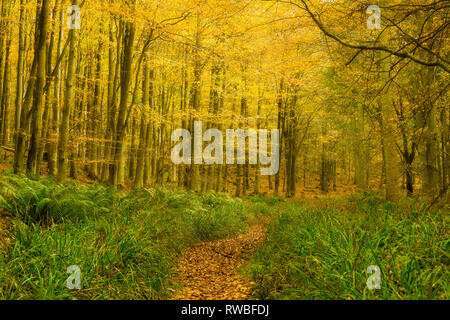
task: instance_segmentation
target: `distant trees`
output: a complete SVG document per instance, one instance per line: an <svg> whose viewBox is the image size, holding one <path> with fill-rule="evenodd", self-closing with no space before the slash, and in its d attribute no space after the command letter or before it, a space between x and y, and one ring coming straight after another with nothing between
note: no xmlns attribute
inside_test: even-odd
<svg viewBox="0 0 450 320"><path fill-rule="evenodd" d="M398 1L391 3L383 2L379 4L382 9L382 27L377 36L367 38L367 33L355 31L363 28L358 28L348 32L342 32L342 24L336 24L342 14L358 16L358 10L363 10L368 4L361 2L349 4L345 3L346 10L338 10L339 4L333 4L324 10L323 6L313 1L302 0L298 2L284 1L277 1L297 8L307 13L314 23L325 36L335 41L338 45L355 50L347 65L366 52L373 52L372 56L378 60L377 68L384 86L379 92L379 119L383 156L383 177L386 187L386 199L396 202L400 197L399 183L400 171L399 154L401 154L404 179L408 194L412 194L415 184L411 167L417 151L422 144L422 180L424 193L433 196L447 189L448 173L443 169L449 167L444 163L447 158L446 149L449 143L446 131L448 119L443 115L440 126L437 121L437 100L447 101L447 84L440 82L445 85L442 91L432 91L433 84L449 78L448 40L445 35L448 31L448 9L443 1L432 1L417 3ZM418 118L412 120L417 127L423 128L420 139L414 138L410 150L408 144L408 135L405 130L405 123L412 119L405 119L404 110L394 110L394 99L391 92L394 85L398 85L397 79L407 74L411 63L421 66L420 78L399 94L405 95L405 91L421 91L423 99L416 101L422 111L416 113ZM361 187L367 187L366 177L361 171L368 168L368 164L362 165L361 144L355 150L355 182ZM439 126L445 129L441 131L441 156L438 155ZM403 141L403 150L399 145L397 136L400 128ZM441 106L441 115L445 114L445 107ZM439 73L441 80L436 78Z"/></svg>

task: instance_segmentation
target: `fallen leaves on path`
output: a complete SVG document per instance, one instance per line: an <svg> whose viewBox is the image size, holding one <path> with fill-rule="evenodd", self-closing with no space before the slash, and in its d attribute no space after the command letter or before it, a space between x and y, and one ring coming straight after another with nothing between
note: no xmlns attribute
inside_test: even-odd
<svg viewBox="0 0 450 320"><path fill-rule="evenodd" d="M239 273L239 268L250 255L254 253L258 244L262 241L265 236L265 224L259 224L251 227L249 231L245 234L231 238L223 239L211 242L204 242L187 249L180 260L178 270L180 274L178 279L184 286L181 292L174 295L173 300L241 300L248 299L251 289Z"/></svg>

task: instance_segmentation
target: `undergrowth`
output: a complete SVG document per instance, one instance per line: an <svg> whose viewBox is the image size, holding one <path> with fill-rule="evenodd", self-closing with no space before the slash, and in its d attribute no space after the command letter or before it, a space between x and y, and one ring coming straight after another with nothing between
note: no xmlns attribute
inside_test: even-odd
<svg viewBox="0 0 450 320"><path fill-rule="evenodd" d="M6 175L0 183L0 214L8 214L10 223L5 238L0 240L0 299L168 299L173 292L175 269L180 255L186 247L202 241L210 241L246 232L250 224L257 220L271 220L265 241L243 270L253 285L253 297L259 299L449 299L449 216L448 205L430 207L428 202L420 198L410 199L399 205L384 201L381 194L369 193L343 198L322 198L315 202L302 203L260 196L237 198L212 192L201 194L158 187L125 193L97 184L86 186L72 182L56 183L50 178L39 180ZM65 272L70 265L77 265L81 270L81 290L70 290L65 286L69 275ZM366 284L369 275L366 271L370 265L377 265L381 270L381 290L369 290Z"/></svg>
<svg viewBox="0 0 450 320"><path fill-rule="evenodd" d="M246 231L253 215L243 201L221 194L214 193L198 194L181 191L168 191L162 188L138 190L128 194L118 192L100 185L85 186L70 182L59 184L49 179L37 180L7 176L0 184L0 208L11 216L11 225L7 233L7 240L0 255L0 299L160 299L169 297L171 282L178 257L184 248L197 242L232 236ZM81 268L81 290L69 290L66 286L66 281L69 276L66 271L71 264Z"/></svg>
<svg viewBox="0 0 450 320"><path fill-rule="evenodd" d="M385 202L379 194L366 194L339 200L333 199L329 207L323 199L318 207L291 202L282 208L269 227L267 239L245 270L255 284L253 290L254 297L258 299L448 299L450 278L449 271L449 209L427 212L428 202L418 199L411 199L400 205ZM377 265L381 270L381 290L369 290L366 284L369 275L365 272L370 265Z"/></svg>

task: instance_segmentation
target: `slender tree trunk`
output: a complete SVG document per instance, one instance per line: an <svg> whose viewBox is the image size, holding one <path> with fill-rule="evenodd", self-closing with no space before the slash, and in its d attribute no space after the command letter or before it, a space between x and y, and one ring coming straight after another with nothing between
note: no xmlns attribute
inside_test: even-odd
<svg viewBox="0 0 450 320"><path fill-rule="evenodd" d="M19 15L18 48L17 74L16 90L15 113L15 145L17 148L18 140L19 132L21 128L21 123L20 123L22 111L23 87L24 77L23 72L24 74L25 49L24 18L24 5L26 4L26 0L21 0L20 3ZM15 161L14 165L14 172L18 174L18 169ZM15 159L17 158L18 154L16 154ZM15 150L17 153L17 149ZM23 158L22 161L23 164Z"/></svg>
<svg viewBox="0 0 450 320"><path fill-rule="evenodd" d="M36 39L37 39L35 49L35 58L37 62L36 71L36 81L33 100L33 104L31 112L32 116L31 127L31 134L27 165L27 171L32 174L39 174L39 170L40 162L38 156L38 152L41 142L42 126L42 122L44 103L44 85L46 81L46 44L48 31L49 9L49 0L42 0L42 4L39 16L39 32Z"/></svg>
<svg viewBox="0 0 450 320"><path fill-rule="evenodd" d="M1 100L2 110L2 139L1 141L3 146L8 146L9 138L9 117L10 95L10 57L11 39L9 38L6 44L5 61L4 68L3 87L3 91Z"/></svg>
<svg viewBox="0 0 450 320"><path fill-rule="evenodd" d="M144 184L144 172L146 159L145 158L147 154L146 151L147 146L145 142L146 142L146 128L147 122L146 111L148 111L149 91L149 73L148 62L147 58L144 58L143 76L142 87L142 99L145 109L140 111L141 115L139 130L139 144L137 153L136 166L136 172L134 186L136 188L142 188Z"/></svg>
<svg viewBox="0 0 450 320"><path fill-rule="evenodd" d="M127 123L129 111L128 101L130 84L131 83L132 59L135 34L135 26L133 22L126 22L124 38L123 39L123 63L121 72L120 91L120 101L116 127L114 149L114 160L112 174L109 181L115 186L124 186L124 174L123 170L124 166L124 146Z"/></svg>
<svg viewBox="0 0 450 320"><path fill-rule="evenodd" d="M281 131L282 133L283 119L283 97L284 83L284 79L280 80L280 84L277 103L278 111L277 129ZM280 135L279 147L280 163L280 169L276 175L275 176L275 182L274 195L278 197L279 191L280 179L281 165L283 156L283 149L282 151L283 142L282 135Z"/></svg>
<svg viewBox="0 0 450 320"><path fill-rule="evenodd" d="M67 74L65 88L64 103L60 127L60 136L58 146L58 165L57 180L60 181L64 180L66 176L66 169L68 160L67 157L68 142L69 136L69 123L72 110L73 100L72 102L73 92L74 78L76 50L76 44L78 36L78 33L76 29L71 29L69 32L70 41L69 46L70 46L68 60ZM78 5L78 0L72 0L72 5Z"/></svg>
<svg viewBox="0 0 450 320"><path fill-rule="evenodd" d="M95 74L94 95L92 104L90 110L88 110L89 128L89 133L92 137L92 141L88 145L88 157L89 161L88 170L88 174L89 178L94 179L98 179L98 168L99 168L97 159L98 151L97 142L96 144L95 139L98 135L99 131L99 115L98 111L100 108L101 101L100 96L101 87L100 89L101 75L101 52L102 44L100 43L98 47L95 55L96 67Z"/></svg>
<svg viewBox="0 0 450 320"><path fill-rule="evenodd" d="M48 151L48 161L49 173L54 176L57 172L57 156L58 136L59 130L58 126L60 118L61 97L62 81L62 69L61 64L58 64L56 74L54 81L52 111L52 117L51 132ZM59 57L62 53L62 42L64 35L63 29L64 19L64 14L60 7L59 9L59 26L57 46L57 56ZM64 0L59 0L58 3L61 6Z"/></svg>

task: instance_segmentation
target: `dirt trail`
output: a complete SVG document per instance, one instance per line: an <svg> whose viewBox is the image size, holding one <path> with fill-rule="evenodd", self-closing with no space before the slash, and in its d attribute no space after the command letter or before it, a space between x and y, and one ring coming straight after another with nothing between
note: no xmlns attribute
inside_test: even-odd
<svg viewBox="0 0 450 320"><path fill-rule="evenodd" d="M239 273L238 269L246 260L246 259L255 252L257 246L265 237L266 224L259 224L251 227L249 231L245 234L230 238L209 242L200 243L186 250L183 255L179 263L178 269L180 273L178 279L184 286L183 290L172 297L173 300L226 300L248 299L251 289Z"/></svg>

